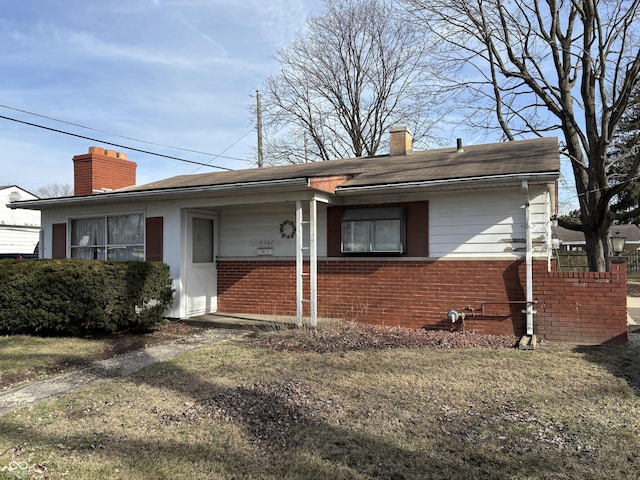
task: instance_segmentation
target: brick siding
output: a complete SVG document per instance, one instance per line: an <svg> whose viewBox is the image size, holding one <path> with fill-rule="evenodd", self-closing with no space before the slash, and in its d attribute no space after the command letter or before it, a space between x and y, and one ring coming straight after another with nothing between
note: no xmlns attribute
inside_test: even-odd
<svg viewBox="0 0 640 480"><path fill-rule="evenodd" d="M452 308L465 312L464 330L482 333L520 336L524 334L525 266L523 261L480 260L450 261L334 259L318 261L318 313L319 317L340 318L376 324L414 328L461 329L461 324L453 325L447 320L447 312ZM535 261L534 265L535 333L541 338L558 341L586 343L626 342L626 270L617 263L612 273L547 272L547 261ZM221 260L218 264L218 310L222 312L250 313L294 316L296 309L295 262L274 260ZM304 311L308 316L308 303Z"/></svg>
<svg viewBox="0 0 640 480"><path fill-rule="evenodd" d="M534 264L534 297L539 299L535 307L537 314L535 318L536 332L539 336L550 340L590 344L611 343L623 343L627 342L626 267L625 262L614 262L609 273L581 272L548 272L539 264Z"/></svg>

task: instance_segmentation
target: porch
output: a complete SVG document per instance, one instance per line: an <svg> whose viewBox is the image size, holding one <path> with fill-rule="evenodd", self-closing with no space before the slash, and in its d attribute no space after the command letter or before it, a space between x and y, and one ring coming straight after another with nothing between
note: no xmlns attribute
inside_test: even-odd
<svg viewBox="0 0 640 480"><path fill-rule="evenodd" d="M251 314L239 313L221 313L217 312L189 318L182 320L185 324L195 326L209 328L217 328L258 331L259 330L274 330L288 328L292 328L296 326L296 316L272 315ZM317 325L320 326L340 322L342 319L330 318L317 318ZM302 326L309 327L311 322L309 317L303 317Z"/></svg>

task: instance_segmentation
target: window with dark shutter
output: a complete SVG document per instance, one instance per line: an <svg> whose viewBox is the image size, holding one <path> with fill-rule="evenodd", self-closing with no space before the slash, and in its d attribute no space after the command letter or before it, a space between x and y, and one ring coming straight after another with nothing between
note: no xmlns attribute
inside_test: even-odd
<svg viewBox="0 0 640 480"><path fill-rule="evenodd" d="M352 206L328 206L327 211L327 253L329 257L363 255L405 255L413 257L429 257L428 201L418 201L398 204L387 204Z"/></svg>
<svg viewBox="0 0 640 480"><path fill-rule="evenodd" d="M347 208L342 216L341 225L341 251L345 253L380 253L401 254L406 253L405 209L401 207L394 207Z"/></svg>

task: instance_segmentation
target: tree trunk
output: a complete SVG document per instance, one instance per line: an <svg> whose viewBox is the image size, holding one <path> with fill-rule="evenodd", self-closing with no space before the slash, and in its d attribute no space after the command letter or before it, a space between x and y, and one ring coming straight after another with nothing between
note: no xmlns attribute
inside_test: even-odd
<svg viewBox="0 0 640 480"><path fill-rule="evenodd" d="M589 269L592 272L604 272L610 270L609 266L608 227L606 232L592 231L586 231L584 232Z"/></svg>

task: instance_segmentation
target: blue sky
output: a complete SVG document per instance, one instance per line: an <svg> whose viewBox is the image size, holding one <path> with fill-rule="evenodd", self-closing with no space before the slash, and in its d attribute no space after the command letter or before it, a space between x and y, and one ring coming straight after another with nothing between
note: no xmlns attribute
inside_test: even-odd
<svg viewBox="0 0 640 480"><path fill-rule="evenodd" d="M257 89L279 68L272 55L291 41L295 32L303 29L307 15L321 13L323 0L15 0L0 0L0 115L123 145L232 169L248 168L255 165L256 145L255 119L251 110ZM141 184L175 175L216 171L211 168L153 156L93 141L60 134L0 118L0 185L15 185L32 192L51 183L73 184L73 155L86 153L92 145L123 151L138 164L137 183ZM458 135L464 137L465 144L496 140L450 131L452 143ZM206 153L187 152L122 138L105 132ZM99 130L94 131L28 114L24 112L31 112ZM561 198L571 195L572 189L561 187Z"/></svg>
<svg viewBox="0 0 640 480"><path fill-rule="evenodd" d="M255 156L256 130L250 107L255 104L255 92L269 76L277 71L277 64L272 58L273 52L289 44L295 30L302 30L306 15L320 12L322 0L111 0L89 1L1 0L0 29L0 115L133 147L234 169L250 167ZM174 175L214 170L209 168L142 154L21 124L0 118L0 185L15 184L29 191L53 182L73 184L72 156L87 152L91 145L100 145L128 153L130 159L138 163L138 184ZM236 158L231 159L187 152L141 143L27 114L14 109L32 112L107 132L167 145Z"/></svg>

